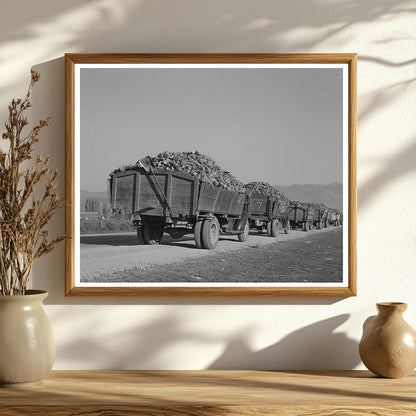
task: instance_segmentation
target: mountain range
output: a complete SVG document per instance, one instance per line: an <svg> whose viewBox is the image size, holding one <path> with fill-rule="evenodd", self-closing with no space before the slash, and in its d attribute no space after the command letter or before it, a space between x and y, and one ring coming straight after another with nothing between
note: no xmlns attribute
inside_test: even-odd
<svg viewBox="0 0 416 416"><path fill-rule="evenodd" d="M308 184L302 185L296 184L289 186L281 186L277 185L276 187L291 200L306 202L322 203L329 207L337 209L342 211L343 207L343 185L340 183L330 183L332 184L322 185Z"/></svg>

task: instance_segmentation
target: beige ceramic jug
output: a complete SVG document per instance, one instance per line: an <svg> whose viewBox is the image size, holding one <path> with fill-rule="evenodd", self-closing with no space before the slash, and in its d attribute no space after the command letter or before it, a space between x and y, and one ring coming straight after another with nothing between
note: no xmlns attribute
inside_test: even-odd
<svg viewBox="0 0 416 416"><path fill-rule="evenodd" d="M364 323L363 328L363 335L359 345L359 351L361 359L368 369L377 375L390 378L398 378L403 377L410 373L416 366L416 331L403 319L403 313L407 308L407 304L403 303L377 303L378 315L369 317Z"/></svg>

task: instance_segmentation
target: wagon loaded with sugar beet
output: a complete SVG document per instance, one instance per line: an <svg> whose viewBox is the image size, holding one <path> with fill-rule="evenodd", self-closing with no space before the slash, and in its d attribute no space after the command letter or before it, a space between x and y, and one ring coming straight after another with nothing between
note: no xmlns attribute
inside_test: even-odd
<svg viewBox="0 0 416 416"><path fill-rule="evenodd" d="M327 207L323 204L320 204L316 203L312 205L313 207L313 224L317 230L321 229L327 226L326 223L327 216L329 211Z"/></svg>
<svg viewBox="0 0 416 416"><path fill-rule="evenodd" d="M329 209L328 210L328 214L326 219L326 223L328 227L330 225L335 226L339 226L343 224L343 216L342 212L336 209L331 208Z"/></svg>
<svg viewBox="0 0 416 416"><path fill-rule="evenodd" d="M288 217L290 201L274 187L267 183L263 182L252 182L245 185L249 200L249 208L250 228L262 233L266 231L268 236L277 237L281 229L288 234L290 227Z"/></svg>
<svg viewBox="0 0 416 416"><path fill-rule="evenodd" d="M237 235L239 241L246 241L249 232L248 217L248 198L241 184L226 173L221 176L222 186L216 186L214 177L208 175L218 167L210 164L212 160L203 160L202 166L208 165L206 176L201 174L201 168L198 164L203 155L191 152L181 156L181 173L172 163L173 155L156 157L156 164L149 156L134 165L115 170L110 174L109 185L110 198L113 210L122 210L129 213L137 230L137 236L140 243L152 245L160 243L165 232L177 240L187 234L193 234L197 248L215 249L221 232ZM165 160L161 165L160 160Z"/></svg>
<svg viewBox="0 0 416 416"><path fill-rule="evenodd" d="M290 224L292 229L296 229L298 227L305 231L311 230L313 225L314 217L314 210L311 204L306 203L297 201L291 201L290 204L289 214L289 218Z"/></svg>

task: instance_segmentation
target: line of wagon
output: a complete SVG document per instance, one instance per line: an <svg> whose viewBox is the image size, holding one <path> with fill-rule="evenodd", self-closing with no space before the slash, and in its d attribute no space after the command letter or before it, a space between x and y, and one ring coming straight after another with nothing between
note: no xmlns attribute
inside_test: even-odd
<svg viewBox="0 0 416 416"><path fill-rule="evenodd" d="M238 240L242 242L248 238L251 229L275 238L281 231L288 234L290 229L300 228L304 231L332 226L342 225L342 212L327 207L322 204L309 204L290 200L286 198L277 198L250 191L238 192L211 185L194 176L173 171L161 170L153 170L151 160L145 159L140 167L110 174L108 185L109 198L113 210L127 212L130 216L137 231L137 237L140 244L154 245L160 243L165 232L176 240L188 234L193 234L196 246L203 249L214 249L217 245L221 232L237 236Z"/></svg>

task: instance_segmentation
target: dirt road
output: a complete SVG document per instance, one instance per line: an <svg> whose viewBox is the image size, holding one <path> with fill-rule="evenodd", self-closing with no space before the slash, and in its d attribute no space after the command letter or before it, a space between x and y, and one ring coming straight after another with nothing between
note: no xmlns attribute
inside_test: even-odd
<svg viewBox="0 0 416 416"><path fill-rule="evenodd" d="M85 235L81 237L81 281L87 282L108 281L120 281L121 276L140 274L157 266L170 264L176 266L185 260L205 259L225 253L240 252L245 248L252 248L261 249L277 242L286 242L299 239L309 239L313 236L334 232L334 227L321 230L315 230L308 232L292 231L288 234L279 234L277 239L252 232L245 243L238 241L236 236L221 235L217 248L213 250L205 250L197 249L192 236L185 237L179 240L175 240L165 234L161 246L139 246L135 233Z"/></svg>

